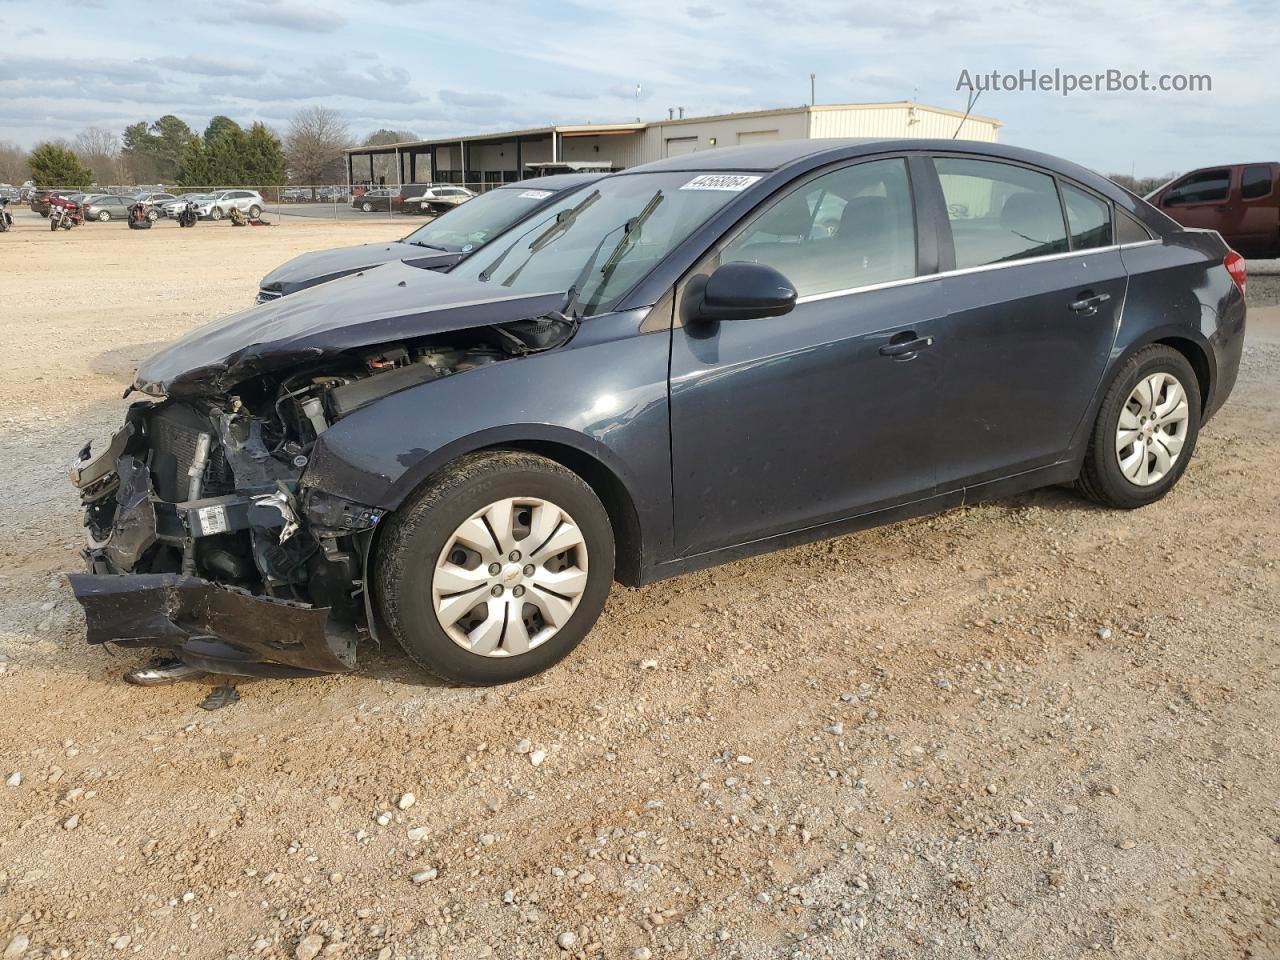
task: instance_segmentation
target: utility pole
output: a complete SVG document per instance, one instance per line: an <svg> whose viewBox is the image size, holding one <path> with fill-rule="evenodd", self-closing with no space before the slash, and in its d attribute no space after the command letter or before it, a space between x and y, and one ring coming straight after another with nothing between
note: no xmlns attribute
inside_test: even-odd
<svg viewBox="0 0 1280 960"><path fill-rule="evenodd" d="M811 89L811 97L810 101L811 105L816 105L816 75L811 72L809 76Z"/></svg>

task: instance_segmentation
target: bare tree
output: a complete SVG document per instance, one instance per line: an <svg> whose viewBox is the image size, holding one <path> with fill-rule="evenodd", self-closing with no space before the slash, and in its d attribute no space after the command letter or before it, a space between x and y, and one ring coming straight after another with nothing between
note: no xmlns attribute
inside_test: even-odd
<svg viewBox="0 0 1280 960"><path fill-rule="evenodd" d="M12 142L0 141L0 182L12 184L22 184L30 175L27 152Z"/></svg>
<svg viewBox="0 0 1280 960"><path fill-rule="evenodd" d="M345 180L342 150L351 144L351 139L346 123L338 112L328 108L318 106L301 110L293 116L284 140L284 150L292 182L311 185L339 183Z"/></svg>
<svg viewBox="0 0 1280 960"><path fill-rule="evenodd" d="M82 163L92 171L98 184L102 185L118 183L124 179L120 142L116 134L105 128L91 126L83 130L76 138L74 151Z"/></svg>

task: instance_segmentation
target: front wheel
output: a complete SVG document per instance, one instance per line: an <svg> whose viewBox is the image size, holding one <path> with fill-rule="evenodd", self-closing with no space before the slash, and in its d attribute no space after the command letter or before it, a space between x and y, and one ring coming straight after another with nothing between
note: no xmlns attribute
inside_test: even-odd
<svg viewBox="0 0 1280 960"><path fill-rule="evenodd" d="M212 221L220 221L223 217L223 213L220 207L213 207L210 212L209 216Z"/></svg>
<svg viewBox="0 0 1280 960"><path fill-rule="evenodd" d="M104 210L99 212L96 218L99 222L109 222L111 218L109 211Z"/></svg>
<svg viewBox="0 0 1280 960"><path fill-rule="evenodd" d="M368 202L364 202L361 206L362 212L368 213L373 211L373 205Z"/></svg>
<svg viewBox="0 0 1280 960"><path fill-rule="evenodd" d="M376 595L386 624L410 657L432 673L454 682L482 685L510 682L546 669L565 657L586 636L601 612L614 575L614 539L608 516L594 492L580 477L553 461L525 452L501 451L467 456L444 471L390 519L380 538L375 559Z"/></svg>
<svg viewBox="0 0 1280 960"><path fill-rule="evenodd" d="M1152 504L1165 496L1183 474L1194 451L1200 422L1201 400L1198 380L1189 362L1180 352L1168 346L1156 344L1145 348L1130 358L1117 374L1102 401L1077 486L1086 496L1105 505L1128 510Z"/></svg>

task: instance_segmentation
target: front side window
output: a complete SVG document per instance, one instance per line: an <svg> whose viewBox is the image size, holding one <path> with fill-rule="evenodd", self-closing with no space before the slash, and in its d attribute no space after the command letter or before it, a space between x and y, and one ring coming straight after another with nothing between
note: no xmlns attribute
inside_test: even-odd
<svg viewBox="0 0 1280 960"><path fill-rule="evenodd" d="M1056 187L1052 177L1021 167L993 161L940 157L934 161L944 197L955 250L956 267L962 269L1066 252L1068 248L1067 235Z"/></svg>
<svg viewBox="0 0 1280 960"><path fill-rule="evenodd" d="M1203 202L1212 202L1226 200L1229 194L1231 170L1228 168L1204 171L1190 175L1178 183L1165 195L1164 204L1169 206Z"/></svg>
<svg viewBox="0 0 1280 960"><path fill-rule="evenodd" d="M911 191L904 159L899 158L859 163L824 174L783 196L757 217L721 251L720 262L743 261L763 263L782 272L802 297L910 278L916 274L916 241Z"/></svg>
<svg viewBox="0 0 1280 960"><path fill-rule="evenodd" d="M618 175L601 180L597 186L560 200L490 244L490 251L464 261L456 271L463 277L494 285L496 294L565 292L567 308L583 316L605 312L705 221L761 178L757 175L741 173L656 172ZM460 205L440 219L445 220L475 211L484 196Z"/></svg>
<svg viewBox="0 0 1280 960"><path fill-rule="evenodd" d="M1246 199L1255 199L1268 195L1272 189L1272 171L1270 165L1252 165L1243 168L1241 179L1241 198Z"/></svg>
<svg viewBox="0 0 1280 960"><path fill-rule="evenodd" d="M1088 249L1107 246L1112 243L1111 209L1109 204L1086 192L1064 183L1062 191L1070 232L1070 245L1072 250Z"/></svg>

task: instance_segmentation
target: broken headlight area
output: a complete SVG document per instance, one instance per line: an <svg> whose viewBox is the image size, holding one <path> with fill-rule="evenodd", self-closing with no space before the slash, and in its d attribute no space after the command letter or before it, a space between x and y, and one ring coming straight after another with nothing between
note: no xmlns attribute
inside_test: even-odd
<svg viewBox="0 0 1280 960"><path fill-rule="evenodd" d="M316 442L334 422L392 392L554 345L558 332L572 329L563 321L527 321L504 330L469 331L471 341L393 344L317 361L312 367L250 378L222 396L140 401L130 406L124 425L97 455L87 445L70 469L85 508L87 574L73 575L71 584L87 615L89 641L164 648L203 670L245 674L291 675L352 669L359 644L368 636L363 580L370 536L385 511L308 487L303 478Z"/></svg>

